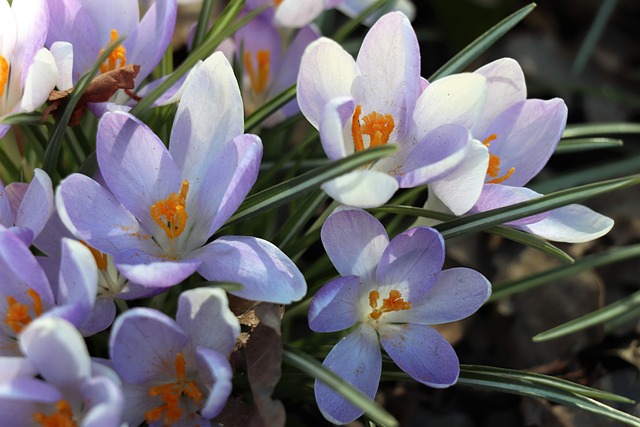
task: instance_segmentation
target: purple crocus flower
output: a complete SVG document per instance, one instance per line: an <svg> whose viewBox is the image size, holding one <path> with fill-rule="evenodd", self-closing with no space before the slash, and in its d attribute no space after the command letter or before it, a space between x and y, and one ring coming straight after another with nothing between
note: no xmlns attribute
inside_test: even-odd
<svg viewBox="0 0 640 427"><path fill-rule="evenodd" d="M0 292L0 355L13 355L17 353L16 336L33 320L41 316L54 316L64 318L80 329L89 320L96 295L97 272L94 260L88 249L80 243L69 239L63 239L59 272L56 282L50 282L35 257L21 239L6 228L0 228L0 274L2 285Z"/></svg>
<svg viewBox="0 0 640 427"><path fill-rule="evenodd" d="M47 99L56 82L57 70L54 58L44 45L49 25L49 16L47 5L44 0L14 0L10 6L7 0L0 0L0 121L10 114L33 111L40 107ZM0 123L0 137L4 136L9 129L10 125Z"/></svg>
<svg viewBox="0 0 640 427"><path fill-rule="evenodd" d="M245 287L233 293L247 299L284 303L299 299L307 292L304 277L288 257L272 244L254 237L233 236L221 237L207 244L209 237L220 228L238 207L255 182L262 153L262 144L257 136L243 133L243 108L240 93L231 66L220 52L214 54L188 76L172 130L170 148L166 147L148 127L130 114L119 112L106 114L99 123L97 139L97 157L101 173L109 190L84 175L74 174L65 179L57 190L56 203L61 219L74 235L102 253L114 256L114 262L122 274L130 280L143 286L164 288L177 284L197 271L208 280L240 283Z"/></svg>
<svg viewBox="0 0 640 427"><path fill-rule="evenodd" d="M333 332L355 327L353 331L335 345L322 364L373 399L380 379L382 363L379 343L400 368L416 380L431 387L446 387L456 383L459 372L459 362L452 346L429 325L445 323L462 319L474 313L490 296L490 283L478 272L463 267L441 271L444 260L444 243L441 235L432 228L417 227L400 234L390 241L382 224L367 212L357 209L338 209L329 216L322 228L321 238L328 255L341 276L323 286L312 299L308 314L310 329L319 332ZM324 416L333 423L346 424L364 413L319 380L315 382L315 394L318 405Z"/></svg>
<svg viewBox="0 0 640 427"><path fill-rule="evenodd" d="M158 311L146 308L134 308L119 316L114 323L109 345L112 365L122 379L126 399L125 420L131 425L138 425L144 420L152 426L179 425L205 425L222 410L231 392L232 371L228 358L240 333L240 325L234 314L229 310L226 295L221 289L199 288L181 293L175 321Z"/></svg>
<svg viewBox="0 0 640 427"><path fill-rule="evenodd" d="M23 357L0 357L0 411L3 425L15 427L50 426L117 427L122 425L124 402L119 379L111 369L91 361L85 342L79 332L66 320L54 317L42 317L31 322L20 335L19 344Z"/></svg>
<svg viewBox="0 0 640 427"><path fill-rule="evenodd" d="M481 113L486 93L486 77L469 73L446 77L431 84L420 78L420 52L417 39L409 21L402 13L394 12L381 17L367 34L355 61L340 45L329 39L321 38L310 45L303 56L298 79L298 101L301 111L314 127L319 128L322 145L329 159L334 160L371 147L387 144L398 144L398 150L394 155L325 183L322 187L327 194L343 204L360 207L373 207L386 203L399 187L406 188L429 183L452 210L463 214L476 202L482 187L481 179L464 186L451 186L450 181L461 168L474 177L484 177L489 159L487 148L473 139L467 128Z"/></svg>

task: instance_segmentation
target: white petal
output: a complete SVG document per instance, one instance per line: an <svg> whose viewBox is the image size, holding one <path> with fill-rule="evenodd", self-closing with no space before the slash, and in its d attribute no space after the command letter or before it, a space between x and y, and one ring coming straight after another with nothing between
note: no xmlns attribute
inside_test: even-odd
<svg viewBox="0 0 640 427"><path fill-rule="evenodd" d="M335 200L345 205L364 208L378 207L384 204L392 197L399 187L397 180L393 177L383 172L372 170L357 170L324 183L321 188L331 197Z"/></svg>

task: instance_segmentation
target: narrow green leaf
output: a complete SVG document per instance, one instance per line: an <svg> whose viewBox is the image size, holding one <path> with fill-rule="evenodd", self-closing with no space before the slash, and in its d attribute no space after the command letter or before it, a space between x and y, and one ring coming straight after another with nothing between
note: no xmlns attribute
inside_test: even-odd
<svg viewBox="0 0 640 427"><path fill-rule="evenodd" d="M503 226L495 226L487 228L485 231L494 234L527 246L540 251L548 255L567 263L574 263L573 258L563 251L550 243L533 235L518 230ZM392 213L434 219L440 221L451 221L457 218L455 216L443 213L410 206L406 206L386 205L378 208L368 209L372 212L379 212Z"/></svg>
<svg viewBox="0 0 640 427"><path fill-rule="evenodd" d="M602 1L593 23L590 27L588 32L572 65L571 72L572 75L576 76L580 75L597 44L608 23L611 16L616 7L618 0L606 0Z"/></svg>
<svg viewBox="0 0 640 427"><path fill-rule="evenodd" d="M460 218L435 226L442 234L446 238L454 237L488 228L495 225L501 224L550 210L573 203L579 202L588 198L611 191L628 187L640 183L640 175L621 178L589 184L548 194L528 201Z"/></svg>
<svg viewBox="0 0 640 427"><path fill-rule="evenodd" d="M363 394L333 372L326 368L319 362L310 356L290 346L286 345L282 356L284 361L313 378L316 378L332 388L350 402L364 411L365 415L377 424L381 426L399 426L398 421L378 404Z"/></svg>
<svg viewBox="0 0 640 427"><path fill-rule="evenodd" d="M636 134L640 133L640 123L620 122L614 123L597 123L581 124L567 125L563 133L562 138L569 138L616 134Z"/></svg>
<svg viewBox="0 0 640 427"><path fill-rule="evenodd" d="M461 71L474 60L503 36L523 19L536 7L536 3L531 3L512 14L504 19L484 33L466 47L436 71L428 80L432 82L438 79Z"/></svg>
<svg viewBox="0 0 640 427"><path fill-rule="evenodd" d="M554 153L558 154L571 153L605 148L620 147L623 145L623 141L619 139L599 137L593 137L589 138L564 139L559 142Z"/></svg>
<svg viewBox="0 0 640 427"><path fill-rule="evenodd" d="M322 191L317 191L309 195L301 204L299 209L289 217L289 218L282 226L279 233L273 241L278 247L284 247L299 233L302 228L310 219L321 204L327 199L327 195Z"/></svg>
<svg viewBox="0 0 640 427"><path fill-rule="evenodd" d="M489 300L494 301L515 293L522 292L578 273L582 271L622 261L631 258L640 256L640 244L623 247L618 247L603 253L589 255L581 259L570 265L565 265L558 267L522 278L502 282L494 284L492 294Z"/></svg>
<svg viewBox="0 0 640 427"><path fill-rule="evenodd" d="M267 102L245 119L245 132L249 132L253 130L266 119L296 97L296 85L294 84Z"/></svg>
<svg viewBox="0 0 640 427"><path fill-rule="evenodd" d="M332 38L339 43L345 40L351 33L357 29L368 16L381 9L391 3L392 0L378 0L363 10L359 15L342 25L335 33Z"/></svg>
<svg viewBox="0 0 640 427"><path fill-rule="evenodd" d="M196 27L193 39L192 45L192 49L197 48L202 42L208 29L209 22L213 9L214 4L214 0L203 0Z"/></svg>
<svg viewBox="0 0 640 427"><path fill-rule="evenodd" d="M545 341L557 338L600 324L604 323L617 318L627 313L640 307L640 290L627 297L590 313L536 335L532 339L537 342Z"/></svg>
<svg viewBox="0 0 640 427"><path fill-rule="evenodd" d="M202 287L219 288L224 290L228 292L235 292L239 291L243 289L243 285L239 283L235 282L210 281L204 281L196 284L194 287Z"/></svg>
<svg viewBox="0 0 640 427"><path fill-rule="evenodd" d="M235 214L227 222L226 226L234 224L281 205L310 191L319 188L322 183L351 171L360 166L377 160L396 151L397 147L392 144L368 149L348 157L310 171L262 191L252 196L248 197Z"/></svg>
<svg viewBox="0 0 640 427"><path fill-rule="evenodd" d="M24 112L8 116L0 120L0 123L4 124L13 125L40 125L42 118L42 113L38 112Z"/></svg>

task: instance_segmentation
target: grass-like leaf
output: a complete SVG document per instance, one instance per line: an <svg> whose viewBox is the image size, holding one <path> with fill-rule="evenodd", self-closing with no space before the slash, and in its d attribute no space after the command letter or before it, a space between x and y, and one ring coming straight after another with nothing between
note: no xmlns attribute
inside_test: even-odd
<svg viewBox="0 0 640 427"><path fill-rule="evenodd" d="M570 265L565 265L561 266L525 277L494 284L490 301L498 300L512 294L522 292L576 274L585 270L622 261L631 258L640 256L640 244L612 249L606 252L587 256Z"/></svg>
<svg viewBox="0 0 640 427"><path fill-rule="evenodd" d="M13 125L37 125L41 124L42 113L38 112L24 112L8 116L0 120L0 123L4 124Z"/></svg>
<svg viewBox="0 0 640 427"><path fill-rule="evenodd" d="M533 341L540 342L558 338L587 328L613 320L634 310L640 308L640 291L637 291L628 297L615 302L602 308L563 324L543 332L533 337Z"/></svg>
<svg viewBox="0 0 640 427"><path fill-rule="evenodd" d="M316 378L332 388L350 402L363 410L366 416L380 426L399 426L398 421L378 404L363 394L337 375L325 367L319 362L312 357L290 346L285 345L283 356L283 361L305 373L313 378Z"/></svg>
<svg viewBox="0 0 640 427"><path fill-rule="evenodd" d="M531 3L512 14L495 25L467 46L430 76L428 80L431 82L443 77L462 71L468 65L497 41L522 20L536 7L536 3Z"/></svg>
<svg viewBox="0 0 640 427"><path fill-rule="evenodd" d="M267 102L245 119L245 132L249 132L257 127L266 119L296 97L296 83Z"/></svg>
<svg viewBox="0 0 640 427"><path fill-rule="evenodd" d="M229 220L226 225L231 225L247 219L265 211L272 209L319 187L322 183L351 171L360 166L377 160L392 153L398 148L394 145L387 145L368 149L348 157L310 171L262 191L247 198L237 211Z"/></svg>
<svg viewBox="0 0 640 427"><path fill-rule="evenodd" d="M623 145L623 141L620 139L601 137L589 137L591 138L586 138L564 139L559 142L554 153L559 154L570 153L607 148L619 147Z"/></svg>
<svg viewBox="0 0 640 427"><path fill-rule="evenodd" d="M597 123L581 124L567 125L563 133L562 138L571 138L593 136L599 135L622 134L636 134L640 133L640 123L624 122L618 122L614 123Z"/></svg>

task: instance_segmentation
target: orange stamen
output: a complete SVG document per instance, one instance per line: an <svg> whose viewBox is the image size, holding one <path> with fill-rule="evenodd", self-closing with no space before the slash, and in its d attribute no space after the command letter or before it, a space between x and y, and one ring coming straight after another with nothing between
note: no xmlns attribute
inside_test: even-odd
<svg viewBox="0 0 640 427"><path fill-rule="evenodd" d="M514 173L515 169L514 167L511 167L508 172L504 175L499 177L500 167L501 160L499 156L489 153L490 156L487 171L487 175L494 179L487 182L489 184L495 184L503 182L507 179ZM488 149L491 143L491 142L497 139L497 134L492 134L484 140L483 143Z"/></svg>
<svg viewBox="0 0 640 427"><path fill-rule="evenodd" d="M384 145L388 143L391 134L395 126L394 119L390 114L382 115L375 111L363 117L363 124L360 123L360 116L362 112L361 104L357 104L352 119L352 124L351 129L354 142L354 146L357 152L362 151L365 149L362 135L368 135L370 139L369 142L369 148Z"/></svg>
<svg viewBox="0 0 640 427"><path fill-rule="evenodd" d="M164 230L168 238L173 239L181 235L185 228L188 217L186 209L186 199L189 188L189 184L187 180L183 180L179 193L172 193L166 198L158 201L150 207L150 213L155 222Z"/></svg>
<svg viewBox="0 0 640 427"><path fill-rule="evenodd" d="M100 67L101 73L105 73L111 71L124 67L126 64L126 49L120 44L113 50L112 50L107 59ZM111 46L118 38L118 31L112 28L110 35L110 40L107 46ZM98 55L99 57L104 51L104 49L101 49Z"/></svg>
<svg viewBox="0 0 640 427"><path fill-rule="evenodd" d="M176 377L177 381L173 383L168 383L149 388L149 396L159 396L162 400L163 404L145 413L145 422L150 423L158 420L162 418L165 425L171 425L179 421L182 416L183 410L179 406L181 398L184 396L193 400L198 406L203 398L203 394L198 388L194 381L187 381L186 372L186 362L182 353L178 353L175 362Z"/></svg>
<svg viewBox="0 0 640 427"><path fill-rule="evenodd" d="M244 65L249 78L252 91L257 94L261 94L265 92L268 82L270 74L270 52L267 50L260 50L256 52L257 72L254 67L250 52L248 51L244 52Z"/></svg>
<svg viewBox="0 0 640 427"><path fill-rule="evenodd" d="M382 314L395 311L409 310L411 307L409 302L404 301L401 293L397 290L390 290L388 298L383 299L382 307L378 309L378 301L380 296L378 291L371 291L369 295L369 304L372 309L370 316L372 319L376 320L380 318Z"/></svg>
<svg viewBox="0 0 640 427"><path fill-rule="evenodd" d="M8 309L5 316L4 323L12 329L17 334L21 332L33 319L39 317L43 311L41 298L37 292L30 288L26 292L33 301L33 306L34 318L29 313L29 306L26 304L21 304L13 296L7 296Z"/></svg>
<svg viewBox="0 0 640 427"><path fill-rule="evenodd" d="M279 6L282 2L284 0L274 0L274 4L275 6Z"/></svg>
<svg viewBox="0 0 640 427"><path fill-rule="evenodd" d="M6 84L7 84L8 80L10 67L6 59L1 55L0 56L0 95L1 97L4 93Z"/></svg>
<svg viewBox="0 0 640 427"><path fill-rule="evenodd" d="M73 414L69 403L65 400L61 400L56 403L57 412L50 415L45 415L42 413L36 413L32 415L35 422L44 427L77 427L77 423L73 419Z"/></svg>
<svg viewBox="0 0 640 427"><path fill-rule="evenodd" d="M85 242L81 240L79 241L86 246L90 251L94 257L95 260L98 268L102 271L106 271L108 264L108 258L106 254L101 252L98 250L89 245Z"/></svg>

